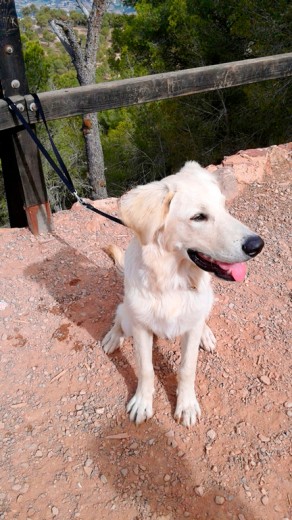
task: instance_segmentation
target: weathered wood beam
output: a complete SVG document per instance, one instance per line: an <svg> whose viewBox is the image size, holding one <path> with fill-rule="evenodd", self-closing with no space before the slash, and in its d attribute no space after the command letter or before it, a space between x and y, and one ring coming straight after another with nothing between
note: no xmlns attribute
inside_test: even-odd
<svg viewBox="0 0 292 520"><path fill-rule="evenodd" d="M283 54L197 68L114 81L41 93L39 95L47 120L53 120L91 112L105 110L187 95L232 87L268 80L292 76L292 53ZM0 130L11 128L19 124L12 116L4 101L0 101ZM33 99L29 94L25 98L30 123L34 123L39 121L36 113L30 109Z"/></svg>

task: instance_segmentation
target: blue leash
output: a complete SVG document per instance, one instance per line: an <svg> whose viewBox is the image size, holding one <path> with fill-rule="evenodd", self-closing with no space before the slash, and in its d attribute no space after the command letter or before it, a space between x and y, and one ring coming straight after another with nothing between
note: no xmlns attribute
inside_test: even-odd
<svg viewBox="0 0 292 520"><path fill-rule="evenodd" d="M121 225L125 225L119 218L104 212L96 208L91 204L82 199L77 193L67 168L55 144L47 124L41 103L37 94L32 94L39 114L45 126L53 151L58 162L58 165L43 145L31 127L13 101L8 97L3 98L6 102L11 110L16 115L46 159L54 170L58 175L67 188L80 204L92 211Z"/></svg>

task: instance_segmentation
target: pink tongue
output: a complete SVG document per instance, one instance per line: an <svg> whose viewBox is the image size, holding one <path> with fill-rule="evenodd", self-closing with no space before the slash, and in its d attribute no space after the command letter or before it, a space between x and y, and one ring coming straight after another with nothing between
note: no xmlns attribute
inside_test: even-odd
<svg viewBox="0 0 292 520"><path fill-rule="evenodd" d="M236 281L240 282L244 280L246 275L247 270L246 263L238 263L230 264L226 263L216 262L223 270L228 272L228 274L231 274L235 281Z"/></svg>

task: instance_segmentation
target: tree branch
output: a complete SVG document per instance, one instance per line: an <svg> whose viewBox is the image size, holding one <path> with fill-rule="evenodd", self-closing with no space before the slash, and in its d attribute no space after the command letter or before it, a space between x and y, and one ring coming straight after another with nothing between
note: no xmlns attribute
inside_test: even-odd
<svg viewBox="0 0 292 520"><path fill-rule="evenodd" d="M54 33L58 38L62 44L66 51L71 57L72 59L74 58L74 54L73 50L70 45L63 31L55 20L51 20L50 19L49 24Z"/></svg>
<svg viewBox="0 0 292 520"><path fill-rule="evenodd" d="M87 84L86 77L85 65L84 60L84 56L82 48L72 27L68 23L58 20L51 21L51 26L55 33L58 37L66 50L72 58L72 61L77 73L77 78L81 86ZM54 30L57 26L57 32Z"/></svg>
<svg viewBox="0 0 292 520"><path fill-rule="evenodd" d="M90 12L81 0L76 0L76 2L78 6L83 13L86 17L88 20L90 13Z"/></svg>

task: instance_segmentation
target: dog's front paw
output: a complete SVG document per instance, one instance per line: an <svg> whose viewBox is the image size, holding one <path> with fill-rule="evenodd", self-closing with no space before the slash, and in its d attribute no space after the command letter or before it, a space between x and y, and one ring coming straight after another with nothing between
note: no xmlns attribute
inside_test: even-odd
<svg viewBox="0 0 292 520"><path fill-rule="evenodd" d="M121 347L124 339L120 334L117 334L113 327L106 335L102 341L101 345L104 352L108 354L110 354L114 352L117 348Z"/></svg>
<svg viewBox="0 0 292 520"><path fill-rule="evenodd" d="M178 395L177 404L174 416L177 421L182 423L184 426L189 427L193 426L196 422L197 418L199 419L201 415L201 412L199 404L197 400L194 391L190 394Z"/></svg>
<svg viewBox="0 0 292 520"><path fill-rule="evenodd" d="M139 390L137 390L136 394L132 397L127 406L127 411L129 414L130 420L136 424L140 424L153 416L152 400L152 396L148 396L144 394Z"/></svg>
<svg viewBox="0 0 292 520"><path fill-rule="evenodd" d="M216 346L216 339L211 329L205 324L203 332L201 338L200 343L200 347L204 350L209 352L213 352L215 350Z"/></svg>

